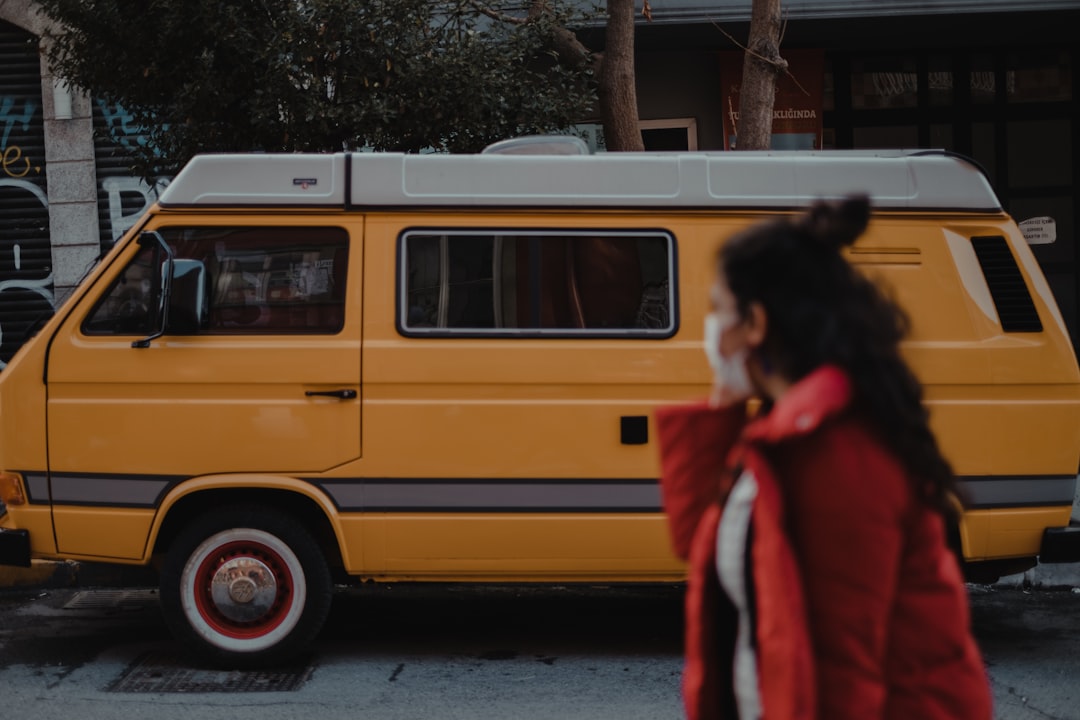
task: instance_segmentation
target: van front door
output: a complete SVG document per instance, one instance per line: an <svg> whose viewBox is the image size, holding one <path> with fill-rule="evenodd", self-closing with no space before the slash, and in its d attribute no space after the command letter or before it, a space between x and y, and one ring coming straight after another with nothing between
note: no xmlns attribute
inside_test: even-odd
<svg viewBox="0 0 1080 720"><path fill-rule="evenodd" d="M141 558L156 504L171 485L187 478L222 473L316 473L360 457L360 277L347 269L361 266L361 228L312 226L310 220L274 218L272 225L247 219L242 225L228 225L215 218L199 217L177 224L158 223L156 230L164 242L130 244L70 313L52 342L47 365L50 486L59 552L80 556ZM198 299L187 316L175 314L168 330L159 337L166 245L172 250L173 266L199 270L184 274L185 297Z"/></svg>

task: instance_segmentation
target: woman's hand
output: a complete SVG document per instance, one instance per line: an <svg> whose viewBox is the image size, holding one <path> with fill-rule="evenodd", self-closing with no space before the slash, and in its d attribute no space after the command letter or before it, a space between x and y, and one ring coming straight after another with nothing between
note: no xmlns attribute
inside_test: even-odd
<svg viewBox="0 0 1080 720"><path fill-rule="evenodd" d="M710 408L716 408L730 406L746 401L750 397L750 393L736 391L729 385L716 381L713 385L708 398L708 404Z"/></svg>

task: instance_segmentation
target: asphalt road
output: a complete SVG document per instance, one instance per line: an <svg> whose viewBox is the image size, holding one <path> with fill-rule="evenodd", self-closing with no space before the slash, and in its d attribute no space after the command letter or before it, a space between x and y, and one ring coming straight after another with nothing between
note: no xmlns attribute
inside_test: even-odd
<svg viewBox="0 0 1080 720"><path fill-rule="evenodd" d="M0 704L4 717L79 720L134 718L298 718L610 718L681 719L681 588L372 587L340 590L330 619L310 658L273 672L231 672L205 668L179 651L166 631L153 590L137 588L99 589L57 589L0 593ZM970 587L974 627L991 673L999 720L1080 719L1080 592Z"/></svg>
<svg viewBox="0 0 1080 720"><path fill-rule="evenodd" d="M1025 591L1018 589L992 589L975 586L970 588L973 626L988 667L995 698L995 717L1001 720L1078 720L1080 716L1080 588L1050 591Z"/></svg>

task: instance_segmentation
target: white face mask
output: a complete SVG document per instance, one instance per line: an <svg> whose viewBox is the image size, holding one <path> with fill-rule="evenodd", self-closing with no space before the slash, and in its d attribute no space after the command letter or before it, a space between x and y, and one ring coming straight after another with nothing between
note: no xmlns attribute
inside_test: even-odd
<svg viewBox="0 0 1080 720"><path fill-rule="evenodd" d="M719 347L722 333L736 323L735 316L722 316L716 312L706 315L704 327L704 350L713 371L715 384L726 388L734 397L747 398L753 394L753 387L746 368L747 350L743 348L727 359L721 353Z"/></svg>

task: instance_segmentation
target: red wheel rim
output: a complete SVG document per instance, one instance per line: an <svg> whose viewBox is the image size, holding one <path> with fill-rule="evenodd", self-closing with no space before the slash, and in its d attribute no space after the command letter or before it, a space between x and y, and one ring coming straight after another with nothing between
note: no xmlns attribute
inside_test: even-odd
<svg viewBox="0 0 1080 720"><path fill-rule="evenodd" d="M294 599L294 583L292 574L287 564L278 553L265 545L254 541L234 541L219 546L201 562L196 572L193 589L196 608L201 618L216 632L233 639L252 639L264 636L280 625L289 613ZM269 568L274 577L277 589L273 604L259 619L248 622L240 622L227 617L218 608L212 597L212 585L214 577L223 565L238 558L253 558Z"/></svg>

